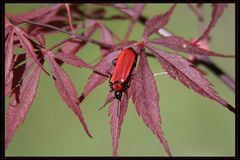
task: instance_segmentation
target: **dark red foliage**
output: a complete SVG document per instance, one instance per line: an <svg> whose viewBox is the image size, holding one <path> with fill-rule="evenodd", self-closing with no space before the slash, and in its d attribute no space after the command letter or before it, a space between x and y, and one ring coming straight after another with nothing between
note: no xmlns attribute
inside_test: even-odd
<svg viewBox="0 0 240 160"><path fill-rule="evenodd" d="M134 17L136 13L135 10L130 8L124 4L120 3L109 3L107 4L101 4L104 5L111 6L118 9L122 12L127 14L128 16L133 17Z"/></svg>
<svg viewBox="0 0 240 160"><path fill-rule="evenodd" d="M10 27L8 31L7 38L6 36L5 49L5 83L6 85L11 78L9 77L12 75L10 75L12 63L13 63L13 43L14 31L13 27L9 26Z"/></svg>
<svg viewBox="0 0 240 160"><path fill-rule="evenodd" d="M25 36L26 33L25 33L21 30L19 28L15 27L14 30L15 28L15 32L18 37L22 47L23 47L26 52L26 54L34 60L40 67L43 71L48 74L48 72L44 69L42 65L37 58L37 55L36 55L33 47L31 43Z"/></svg>
<svg viewBox="0 0 240 160"><path fill-rule="evenodd" d="M160 126L161 118L160 120L159 101L159 94L157 90L157 86L150 68L148 64L146 55L144 49L140 54L140 60L136 71L136 75L134 77L134 82L132 85L132 96L133 102L135 105L138 113L142 118L147 127L149 127L163 145L166 152L170 157L172 155L171 154L167 141L164 137L163 132Z"/></svg>
<svg viewBox="0 0 240 160"><path fill-rule="evenodd" d="M100 41L111 45L114 45L113 36L113 35L107 27L102 24L98 24L100 31ZM108 51L108 49L106 49L102 48L101 50L104 56Z"/></svg>
<svg viewBox="0 0 240 160"><path fill-rule="evenodd" d="M40 19L48 17L46 18L49 18L49 13L53 12L54 11L59 9L59 7L60 7L64 4L54 4L56 5L52 5L51 7L45 7L31 11L30 12L18 15L18 17L23 18L29 20L40 18ZM23 21L18 19L14 19L14 21L12 22L17 23L23 23Z"/></svg>
<svg viewBox="0 0 240 160"><path fill-rule="evenodd" d="M113 36L109 30L108 28L101 24L99 25L100 33L100 41L107 43L111 45L115 44L113 42Z"/></svg>
<svg viewBox="0 0 240 160"><path fill-rule="evenodd" d="M235 112L235 109L229 104L224 100L218 96L216 92L212 89L210 82L204 77L201 72L194 68L190 62L177 55L173 54L169 54L163 51L158 50L150 46L146 47L152 52L159 61L165 71L167 71L170 76L176 80L178 79L182 83L189 88L193 89L196 92L200 94L216 101L224 106L230 110L230 111Z"/></svg>
<svg viewBox="0 0 240 160"><path fill-rule="evenodd" d="M176 51L179 51L195 55L201 55L212 56L227 57L231 57L234 55L226 55L217 53L201 48L198 44L194 44L191 42L187 41L180 37L174 36L169 36L171 37L166 37L150 40L148 41L151 43L166 47L172 49Z"/></svg>
<svg viewBox="0 0 240 160"><path fill-rule="evenodd" d="M57 22L61 22L66 19L65 18L65 17L58 16L57 14L60 10L60 9L64 7L60 7L63 5L56 5L55 7L55 5L51 8L48 9L50 10L44 10L44 7L41 13L41 9L39 10L40 14L39 12L40 15L43 14L43 16L35 15L38 16L33 19L44 24L52 23L55 22L55 23ZM47 30L45 30L41 27L37 26L31 26L28 28L31 35L35 36L39 34L39 32L44 31L46 33ZM25 16L21 17L22 18L27 19L29 18L25 18ZM28 14L33 15L35 14L31 14L31 12ZM38 13L38 10L35 11Z"/></svg>
<svg viewBox="0 0 240 160"><path fill-rule="evenodd" d="M60 95L65 102L72 110L78 117L84 128L89 137L93 138L88 130L88 129L84 119L81 111L78 105L78 100L77 93L73 85L73 84L66 73L64 72L56 62L54 59L55 57L53 53L48 51L47 56L50 62L52 69L53 76L55 84L55 85Z"/></svg>
<svg viewBox="0 0 240 160"><path fill-rule="evenodd" d="M110 4L106 4L112 6L118 9L122 12L127 14L130 18L131 16L132 21L135 21L139 19L139 17L145 6L145 4L140 4L140 3L135 5L133 8L130 8L123 4L119 3L114 3Z"/></svg>
<svg viewBox="0 0 240 160"><path fill-rule="evenodd" d="M138 20L140 19L142 12L145 6L145 4L136 4L132 10L131 12L126 12L131 18L131 22L128 28L128 30L126 34L125 35L124 40L128 39L128 38L130 35L137 21Z"/></svg>
<svg viewBox="0 0 240 160"><path fill-rule="evenodd" d="M63 44L61 48L60 47L60 52L62 52L66 54L70 54L74 55L86 45L86 42L77 40L69 39L71 40L69 40L64 43ZM96 31L97 27L98 26L94 25L92 26L91 26L83 33L86 38L90 38L93 34Z"/></svg>
<svg viewBox="0 0 240 160"><path fill-rule="evenodd" d="M155 16L147 21L146 24L144 31L143 38L146 39L152 34L156 32L161 28L164 28L167 23L168 23L169 19L173 12L175 8L176 4L174 4L166 13L156 16Z"/></svg>
<svg viewBox="0 0 240 160"><path fill-rule="evenodd" d="M19 55L14 55L13 60L13 62L11 66L12 70L11 70L8 78L6 83L5 84L5 95L10 95L14 92L16 92L15 90L19 89L18 85L19 86L21 84L24 77L24 73L25 71L25 76L28 72L24 70L29 70L32 64L27 66L26 67L26 63L22 63L26 61L26 54L21 54Z"/></svg>
<svg viewBox="0 0 240 160"><path fill-rule="evenodd" d="M55 58L56 58L67 64L69 64L80 68L83 67L88 68L92 68L89 64L83 61L83 60L72 54L68 54L63 52L59 52L61 53L55 54Z"/></svg>
<svg viewBox="0 0 240 160"><path fill-rule="evenodd" d="M115 99L111 104L108 115L110 116L110 121L112 137L113 155L113 156L117 156L119 140L121 131L121 127L124 119L124 117L126 113L128 105L128 99L125 94L124 94L121 101L119 101ZM120 108L120 113L118 116L118 104ZM111 94L108 97L114 96Z"/></svg>
<svg viewBox="0 0 240 160"><path fill-rule="evenodd" d="M211 31L215 26L215 25L220 17L223 13L224 12L224 8L228 7L227 6L227 4L225 3L217 3L212 5L213 8L212 13L212 17L211 21L208 26L206 30L204 32L199 39L194 42L195 43L199 42L199 41L204 39L207 38L207 37Z"/></svg>
<svg viewBox="0 0 240 160"><path fill-rule="evenodd" d="M205 56L234 57L232 56L221 54L203 48L176 35L149 40L148 38L153 34L158 32L159 28L164 29L169 21L177 4L173 4L168 11L155 16L147 20L142 14L146 4L137 4L130 8L127 4L115 3L110 3L96 4L89 13L83 8L84 4L56 4L45 7L19 15L12 15L5 12L5 51L4 55L5 59L5 95L10 96L11 100L6 113L6 129L5 150L8 146L18 127L25 119L27 113L32 104L37 92L37 88L42 70L48 75L50 75L43 65L46 59L50 63L53 79L57 90L62 99L74 113L78 118L88 136L92 137L89 131L79 105L95 88L103 83L108 79L115 69L112 61L116 59L123 50L130 47L135 50L140 60L136 67L132 67L133 71L132 75L125 76L125 78L130 78L130 82L121 99L112 99L109 111L110 123L112 136L113 156L117 156L120 135L122 125L128 106L128 100L131 96L138 114L143 120L145 124L159 140L163 146L166 153L171 156L170 148L161 128L161 121L159 105L159 95L156 83L152 72L147 61L147 55L155 56L169 76L201 95L213 100L227 108L234 113L236 109L218 95L204 75L189 61L176 54L156 49L151 45L156 45L169 48L175 51L184 52L196 57ZM65 63L78 68L91 69L93 72L90 76L81 96L78 99L78 94L73 84L68 75L60 66ZM98 46L102 55L102 59L93 67L82 59L77 56L81 49L89 43ZM212 17L210 23L205 31L196 42L201 40L207 38L210 33L223 13L226 4L213 4ZM122 39L111 30L104 22L111 20L122 20L122 19L130 21L126 34ZM46 48L47 44L45 38L53 32L66 34L70 36L59 43L55 44L50 48ZM140 22L144 23L146 21L142 39L138 42L129 40L130 35L136 23ZM103 6L116 8L121 13L114 15L108 16L107 11ZM16 48L21 48L25 51L20 54L13 53ZM94 39L93 35L99 29L99 39ZM113 92L108 95L107 102L109 102L109 98L115 96ZM117 72L127 72L118 68ZM26 23L27 25L21 27L20 23ZM77 32L80 28L82 33ZM146 54L145 49L150 52Z"/></svg>
<svg viewBox="0 0 240 160"><path fill-rule="evenodd" d="M41 69L39 66L35 66L34 70L28 76L23 79L21 87L19 93L14 93L6 114L6 133L5 148L7 148L12 138L15 133L21 122L24 122L27 113L32 104L36 94L37 85L40 77Z"/></svg>
<svg viewBox="0 0 240 160"><path fill-rule="evenodd" d="M45 37L45 33L43 31L39 31L37 35L36 34L36 39L40 44L43 48L44 47L46 46Z"/></svg>
<svg viewBox="0 0 240 160"><path fill-rule="evenodd" d="M145 4L136 4L133 9L135 11L133 15L132 14L132 19L133 21L137 21L140 17L143 10L144 10Z"/></svg>

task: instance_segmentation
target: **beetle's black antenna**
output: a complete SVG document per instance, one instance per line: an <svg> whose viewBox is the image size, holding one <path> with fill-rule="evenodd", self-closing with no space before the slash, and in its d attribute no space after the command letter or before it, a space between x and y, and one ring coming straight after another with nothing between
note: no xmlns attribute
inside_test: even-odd
<svg viewBox="0 0 240 160"><path fill-rule="evenodd" d="M96 70L95 70L92 72L100 75L104 77L107 77L108 79L109 75L107 75Z"/></svg>
<svg viewBox="0 0 240 160"><path fill-rule="evenodd" d="M108 103L110 103L115 99L114 95L113 97L109 98L102 107L99 108L99 110L100 110L105 107Z"/></svg>

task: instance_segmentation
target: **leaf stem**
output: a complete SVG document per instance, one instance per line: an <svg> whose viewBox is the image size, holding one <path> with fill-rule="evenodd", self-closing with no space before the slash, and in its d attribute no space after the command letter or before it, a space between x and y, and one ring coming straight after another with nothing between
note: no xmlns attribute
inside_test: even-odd
<svg viewBox="0 0 240 160"><path fill-rule="evenodd" d="M125 35L123 41L126 41L129 37L134 27L136 22L132 20Z"/></svg>

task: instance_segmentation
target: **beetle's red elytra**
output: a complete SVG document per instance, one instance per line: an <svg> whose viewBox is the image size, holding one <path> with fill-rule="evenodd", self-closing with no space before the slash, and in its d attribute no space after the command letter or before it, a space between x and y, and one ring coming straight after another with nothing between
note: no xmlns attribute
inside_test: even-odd
<svg viewBox="0 0 240 160"><path fill-rule="evenodd" d="M131 77L132 71L136 64L137 59L137 55L133 48L127 48L122 51L119 56L116 60L115 66L116 66L112 75L110 83L110 87L111 87L115 94L115 98L119 100L121 99L122 93L122 92L126 92L127 88L129 87L128 85Z"/></svg>
<svg viewBox="0 0 240 160"><path fill-rule="evenodd" d="M108 103L109 103L114 99L116 99L121 102L122 94L125 93L127 97L127 90L129 87L133 70L136 65L137 59L137 54L133 48L129 47L129 48L124 49L119 55L117 59L113 60L113 65L115 65L115 68L112 75L110 73L109 83L110 89L111 87L111 92L114 92L114 96L108 99L102 108Z"/></svg>

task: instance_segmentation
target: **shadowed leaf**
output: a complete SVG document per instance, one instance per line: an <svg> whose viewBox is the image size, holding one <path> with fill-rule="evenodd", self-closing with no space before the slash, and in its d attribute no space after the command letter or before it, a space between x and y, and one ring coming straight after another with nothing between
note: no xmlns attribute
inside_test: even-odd
<svg viewBox="0 0 240 160"><path fill-rule="evenodd" d="M106 10L102 8L97 8L97 9L92 11L91 14L91 16L92 14L94 18L99 19L104 18L105 14L106 14Z"/></svg>
<svg viewBox="0 0 240 160"><path fill-rule="evenodd" d="M37 35L36 36L37 41L39 42L42 47L45 47L46 43L45 42L45 35L43 31L39 31Z"/></svg>
<svg viewBox="0 0 240 160"><path fill-rule="evenodd" d="M17 35L22 46L26 52L27 55L28 53L29 57L30 57L35 61L46 74L49 75L49 73L45 70L43 66L39 61L37 58L37 56L31 43L24 35L25 33L20 29L16 27L15 28L15 32Z"/></svg>
<svg viewBox="0 0 240 160"><path fill-rule="evenodd" d="M36 91L38 83L40 77L41 69L40 67L36 66L32 73L28 76L23 79L22 85L20 89L19 98L19 102L17 102L16 96L18 95L14 94L14 97L13 97L7 110L6 121L6 134L5 145L5 149L7 148L12 138L15 133L21 122L24 122L26 115L29 109L32 104L36 94Z"/></svg>
<svg viewBox="0 0 240 160"><path fill-rule="evenodd" d="M13 62L13 43L14 29L11 27L9 30L9 32L6 40L5 41L5 85L9 80L7 79L11 78L9 76L11 75L9 75L11 71L11 67Z"/></svg>
<svg viewBox="0 0 240 160"><path fill-rule="evenodd" d="M18 55L14 55L13 57L13 61L14 61L11 67L12 68L6 82L5 83L5 95L11 95L9 94L15 92L16 94L20 94L18 93L20 92L16 91L14 91L19 84L21 84L21 83L24 78L24 73L26 74L25 70L30 67L29 63L27 63L28 65L27 67L26 63L22 63L26 60L26 54L20 54Z"/></svg>

